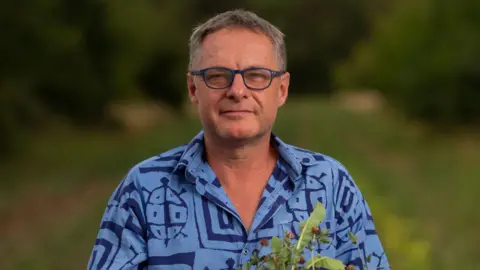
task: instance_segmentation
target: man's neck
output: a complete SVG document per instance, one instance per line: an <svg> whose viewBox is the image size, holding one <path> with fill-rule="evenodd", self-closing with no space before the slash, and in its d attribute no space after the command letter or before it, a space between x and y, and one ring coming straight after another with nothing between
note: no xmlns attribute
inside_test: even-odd
<svg viewBox="0 0 480 270"><path fill-rule="evenodd" d="M271 146L270 139L270 134L269 134L254 141L247 143L240 143L234 144L216 139L209 136L205 136L205 144L207 160L212 168L220 179L227 182L238 177L242 178L247 175L264 170L269 170L276 162L277 157L276 150Z"/></svg>

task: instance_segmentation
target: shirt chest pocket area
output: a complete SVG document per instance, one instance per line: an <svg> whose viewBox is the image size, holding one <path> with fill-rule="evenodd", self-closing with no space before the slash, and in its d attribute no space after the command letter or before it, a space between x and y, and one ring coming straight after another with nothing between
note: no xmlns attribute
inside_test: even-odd
<svg viewBox="0 0 480 270"><path fill-rule="evenodd" d="M149 241L154 241L155 245L167 248L171 250L184 248L185 243L188 243L190 227L191 227L191 222L189 218L189 209L181 205L166 202L162 204L148 204L146 209L147 217L148 234L147 234Z"/></svg>

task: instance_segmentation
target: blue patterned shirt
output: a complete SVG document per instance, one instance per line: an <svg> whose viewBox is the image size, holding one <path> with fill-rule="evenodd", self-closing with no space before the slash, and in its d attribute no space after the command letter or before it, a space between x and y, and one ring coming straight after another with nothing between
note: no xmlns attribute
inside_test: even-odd
<svg viewBox="0 0 480 270"><path fill-rule="evenodd" d="M110 198L102 219L99 232L88 265L89 269L235 269L249 260L254 251L261 257L270 252L269 248L260 246L260 239L270 239L274 236L283 237L286 230L298 235L299 223L308 217L316 202L322 202L326 209L326 217L319 227L328 229L332 241L328 244L320 244L316 248L321 255L339 259L345 264L357 265L356 269L363 269L362 261L366 263L367 255L371 254L367 268L376 269L380 266L390 269L382 246L376 233L371 213L361 193L345 168L337 161L330 157L286 144L272 133L272 142L279 152L279 158L265 188L250 230L246 230L235 208L204 157L203 130L190 143L170 150L139 163L131 169ZM357 246L353 244L348 235L349 230L358 236ZM308 262L309 251L305 255Z"/></svg>

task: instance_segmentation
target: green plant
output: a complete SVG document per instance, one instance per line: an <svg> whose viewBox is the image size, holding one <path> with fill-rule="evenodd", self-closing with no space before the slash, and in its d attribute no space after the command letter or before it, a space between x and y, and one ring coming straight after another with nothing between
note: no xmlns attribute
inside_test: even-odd
<svg viewBox="0 0 480 270"><path fill-rule="evenodd" d="M257 253L253 253L250 261L238 268L238 270L249 269L254 266L258 269L280 270L295 269L314 269L321 268L331 270L342 270L346 269L351 270L356 269L351 265L345 266L342 261L317 254L315 254L315 245L319 243L330 243L329 234L327 228L321 229L317 226L323 221L326 211L322 204L318 201L308 219L299 224L300 232L297 242L294 241L295 235L291 232L285 232L283 239L277 237L273 237L270 243L271 247L271 253L260 258ZM357 245L357 237L350 231L349 236L353 244ZM269 243L268 239L262 239L260 242L261 247L267 247ZM367 262L370 262L370 254L363 263L364 268L367 269ZM310 259L305 261L304 252L310 252Z"/></svg>

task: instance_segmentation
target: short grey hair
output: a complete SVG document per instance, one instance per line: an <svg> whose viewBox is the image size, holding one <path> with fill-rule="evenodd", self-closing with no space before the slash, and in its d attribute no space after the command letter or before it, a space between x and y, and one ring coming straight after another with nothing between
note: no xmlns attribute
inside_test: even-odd
<svg viewBox="0 0 480 270"><path fill-rule="evenodd" d="M276 59L281 70L285 71L287 64L286 48L284 40L284 34L276 27L269 22L252 12L241 9L235 9L218 14L210 19L194 28L190 38L189 46L190 50L189 68L192 68L194 62L200 50L203 41L209 34L225 28L236 27L241 27L256 32L262 33L270 39L274 48L276 55Z"/></svg>

